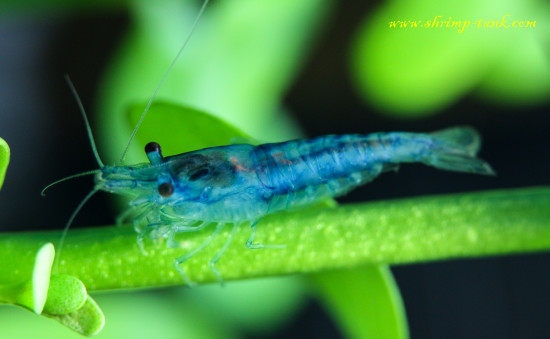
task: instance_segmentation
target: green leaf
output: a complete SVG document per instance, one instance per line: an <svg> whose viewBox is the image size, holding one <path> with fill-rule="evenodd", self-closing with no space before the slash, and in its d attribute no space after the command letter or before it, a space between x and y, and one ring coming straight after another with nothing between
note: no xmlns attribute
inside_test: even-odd
<svg viewBox="0 0 550 339"><path fill-rule="evenodd" d="M22 282L14 284L8 284L0 287L0 302L9 303L27 308L37 314L41 314L46 302L50 280L50 275L54 257L54 248L53 244L48 242L42 246L36 253L34 260L32 272L31 276L26 280ZM5 278L0 281L10 281ZM20 267L26 266L21 263Z"/></svg>
<svg viewBox="0 0 550 339"><path fill-rule="evenodd" d="M101 310L94 300L89 296L87 296L84 305L77 310L63 315L53 315L47 314L45 315L56 320L76 332L86 336L91 336L95 335L101 331L105 323L105 318Z"/></svg>
<svg viewBox="0 0 550 339"><path fill-rule="evenodd" d="M105 318L102 311L92 298L87 293L85 286L80 280L73 276L62 274L56 274L51 277L50 287L48 291L48 297L44 309L43 315L53 319L68 327L72 330L83 335L90 336L94 335L100 332L103 327L105 322Z"/></svg>
<svg viewBox="0 0 550 339"><path fill-rule="evenodd" d="M405 311L399 291L389 268L384 265L378 266L372 265L350 270L343 270L320 273L310 276L321 292L321 299L325 302L327 311L333 314L348 338L354 338L405 339L409 337Z"/></svg>
<svg viewBox="0 0 550 339"><path fill-rule="evenodd" d="M219 119L207 114L194 109L168 103L155 102L151 107L148 113L147 118L136 135L136 138L141 141L141 145L154 141L160 144L163 149L163 154L168 155L173 155L203 148L230 144L232 139L236 137L240 137L247 138L248 136L241 131L224 122ZM129 112L129 117L128 126L135 126L143 112L144 104L132 106ZM142 152L143 156L146 160L144 153Z"/></svg>
<svg viewBox="0 0 550 339"><path fill-rule="evenodd" d="M41 313L47 300L47 297L49 288L51 271L52 266L55 255L54 247L52 243L45 243L37 253L32 276L33 294L33 309L37 315Z"/></svg>
<svg viewBox="0 0 550 339"><path fill-rule="evenodd" d="M5 178L5 177L10 158L10 150L8 144L1 137L0 139L0 190L2 186Z"/></svg>
<svg viewBox="0 0 550 339"><path fill-rule="evenodd" d="M514 48L508 50L504 57L495 64L491 71L477 89L479 96L510 109L510 105L531 105L549 101L548 93L550 93L550 68L546 46L540 43L548 33L539 31L522 32L522 39L515 39L513 44ZM546 20L539 17L537 21L550 21L549 11L539 13L546 16Z"/></svg>
<svg viewBox="0 0 550 339"><path fill-rule="evenodd" d="M87 296L86 288L80 280L72 276L61 274L54 274L51 278L48 293L48 297L44 308L44 312L54 315L63 315L80 309L85 303Z"/></svg>
<svg viewBox="0 0 550 339"><path fill-rule="evenodd" d="M450 1L424 0L387 1L365 19L358 32L358 36L353 47L353 78L361 95L371 104L377 106L389 114L402 117L418 117L435 114L481 86L481 94L495 101L514 102L535 102L547 99L550 86L550 73L543 41L548 32L539 27L527 29L500 27L501 23L511 25L514 20L529 20L545 22L548 17L547 4L541 1L493 0L478 1L474 0ZM497 27L477 27L486 23L497 22ZM510 12L498 12L495 8L515 8ZM457 22L469 22L469 27L456 27ZM402 28L397 21L403 21L407 26ZM417 22L417 27L411 27L411 21ZM390 27L391 22L397 23L395 27Z"/></svg>
<svg viewBox="0 0 550 339"><path fill-rule="evenodd" d="M188 45L158 93L158 99L200 109L222 118L252 135L263 139L288 138L296 136L296 129L279 107L283 96L311 45L316 32L329 13L331 2L317 0L295 1L248 1L210 3ZM157 2L138 1L131 4L136 24L129 32L129 36L116 55L108 71L99 96L103 135L99 140L111 159L117 161L129 136L124 115L129 104L148 100L180 47L198 10L198 3L165 1Z"/></svg>
<svg viewBox="0 0 550 339"><path fill-rule="evenodd" d="M21 283L0 286L0 302L9 303L20 306L47 317L53 318L75 331L84 335L94 335L100 331L104 323L104 315L92 299L87 294L86 289L81 281L73 276L57 274L51 276L51 270L54 259L54 245L49 241L39 249L36 254L31 278ZM20 267L24 273L26 255L21 255L23 262L18 261L14 267ZM10 272L11 267L7 267L8 270L2 270L2 273Z"/></svg>

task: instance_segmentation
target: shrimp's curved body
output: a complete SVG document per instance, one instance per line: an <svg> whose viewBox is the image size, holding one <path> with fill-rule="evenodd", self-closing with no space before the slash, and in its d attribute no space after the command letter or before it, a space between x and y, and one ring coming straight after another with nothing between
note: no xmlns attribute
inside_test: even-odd
<svg viewBox="0 0 550 339"><path fill-rule="evenodd" d="M489 165L476 157L480 144L479 134L469 127L456 127L432 133L413 133L399 132L358 135L327 136L310 139L258 145L240 144L208 148L163 158L159 144L150 143L145 147L149 162L132 166L104 166L99 156L83 106L71 81L67 78L67 82L76 99L85 123L93 152L100 169L70 176L54 182L43 189L42 194L50 187L60 182L95 173L95 187L79 204L69 219L61 236L56 261L58 265L64 239L73 220L84 204L99 190L131 197L132 211L138 212L133 222L138 234L138 243L143 250L143 239L147 236L158 239L166 238L168 246L179 247L174 238L177 233L196 231L215 223L215 230L201 245L175 260L175 265L186 282L190 284L180 265L204 248L228 223L234 226L221 250L210 260L209 266L221 282L221 277L214 266L229 245L237 227L245 223L252 226L252 232L246 244L247 248L260 248L268 246L254 243L255 225L263 216L280 211L298 208L332 197L338 197L359 186L369 182L385 171L396 170L400 163L419 162L441 169L489 175L495 174ZM163 83L183 51L208 3L204 0L184 42L156 88L132 133L120 159L122 164L133 139Z"/></svg>
<svg viewBox="0 0 550 339"><path fill-rule="evenodd" d="M208 148L163 158L159 144L149 143L145 150L151 163L128 166L103 166L95 178L95 189L128 196L132 199L130 205L138 209L140 213L134 221L135 228L139 233L138 242L140 246L146 234L153 238L168 238L168 246L178 246L173 237L178 233L199 230L210 224L217 224L214 233L199 247L176 260L175 264L186 281L190 283L179 266L207 245L211 238L218 234L225 224L233 224L233 229L244 223L252 225L252 233L245 246L252 248L265 247L254 243L255 223L265 215L280 211L302 207L330 197L340 196L359 186L369 182L385 171L396 170L399 163L419 162L442 169L488 175L495 174L490 166L484 161L475 157L480 145L478 133L468 127L455 127L429 134L398 132L363 135L325 136L307 140L298 140L258 145L240 144ZM210 262L210 267L221 281L220 275L214 267L231 240L231 235L221 250Z"/></svg>

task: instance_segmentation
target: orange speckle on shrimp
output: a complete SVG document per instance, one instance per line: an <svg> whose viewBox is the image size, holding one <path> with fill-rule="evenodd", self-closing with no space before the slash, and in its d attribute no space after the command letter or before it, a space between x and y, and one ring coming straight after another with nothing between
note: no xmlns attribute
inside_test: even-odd
<svg viewBox="0 0 550 339"><path fill-rule="evenodd" d="M249 170L239 164L238 161L239 160L235 157L230 157L230 160L238 171L247 171Z"/></svg>
<svg viewBox="0 0 550 339"><path fill-rule="evenodd" d="M277 161L277 162L281 164L285 164L289 165L293 164L292 161L289 160L284 158L284 153L275 153L277 154L273 154L273 156Z"/></svg>

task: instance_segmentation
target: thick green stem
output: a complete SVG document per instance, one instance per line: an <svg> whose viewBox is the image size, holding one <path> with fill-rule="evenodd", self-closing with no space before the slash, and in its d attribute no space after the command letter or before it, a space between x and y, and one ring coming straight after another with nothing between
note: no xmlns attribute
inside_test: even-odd
<svg viewBox="0 0 550 339"><path fill-rule="evenodd" d="M268 244L287 244L285 249L250 250L243 247L251 231L247 226L240 227L227 251L216 267L226 280L312 272L353 267L368 264L396 264L424 261L548 250L550 246L550 186L519 189L424 197L347 205L334 208L318 208L267 216L258 225L257 242ZM208 228L203 232L185 233L180 238L183 248L169 249L162 243L145 242L146 255L141 253L136 244L136 235L130 226L73 230L69 232L61 258L59 273L66 273L80 278L90 291L97 290L164 286L182 284L182 279L173 266L173 260L201 243L213 231ZM7 233L0 236L0 281L14 281L31 268L34 254L40 245L48 241L57 242L60 231ZM208 267L208 261L221 247L230 231L230 226L226 226L224 235L217 238L204 250L182 266L190 278L197 282L211 282L217 280Z"/></svg>

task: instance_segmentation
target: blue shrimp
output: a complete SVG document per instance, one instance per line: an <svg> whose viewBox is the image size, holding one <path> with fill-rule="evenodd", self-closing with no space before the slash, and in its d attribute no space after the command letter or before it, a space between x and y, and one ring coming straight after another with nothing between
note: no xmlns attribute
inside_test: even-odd
<svg viewBox="0 0 550 339"><path fill-rule="evenodd" d="M398 132L363 135L332 135L306 140L297 140L259 145L239 144L208 148L163 158L160 146L152 141L145 149L149 162L130 166L105 166L99 156L83 106L73 85L67 77L69 86L76 99L84 120L94 155L100 168L61 179L47 186L42 193L54 184L73 178L95 174L95 187L76 208L69 219L61 236L56 263L57 267L66 234L76 215L87 201L99 190L130 197L130 212L138 212L132 223L138 233L137 242L142 251L144 238L166 239L168 247L176 247L180 245L175 239L176 234L201 230L210 225L215 225L215 231L193 250L175 259L174 265L188 285L192 284L181 267L183 263L205 248L221 231L225 225L232 224L232 231L222 247L209 262L209 267L221 283L221 276L215 266L231 242L236 229L243 224L251 225L251 233L246 243L246 248L284 247L284 245L263 245L254 242L257 222L266 215L290 209L302 208L328 198L341 196L358 186L368 183L383 172L397 169L400 163L419 162L441 169L487 175L495 174L486 162L476 157L480 144L478 133L470 127L456 127L432 133L414 133ZM182 52L208 2L205 0L184 43L156 88L127 144L120 160L122 164L134 137L157 93Z"/></svg>
<svg viewBox="0 0 550 339"><path fill-rule="evenodd" d="M138 209L141 215L134 220L140 246L146 236L156 239L168 238L168 246L177 247L174 237L179 232L198 231L211 224L216 224L214 233L194 250L176 259L174 264L187 283L191 284L180 265L204 248L221 230L225 224L233 224L233 230L222 248L209 263L210 268L221 282L221 277L215 266L230 242L236 227L244 223L252 226L252 232L246 244L247 248L258 249L266 246L254 242L257 223L263 216L277 212L306 206L327 198L340 196L359 186L371 181L383 172L397 169L400 163L419 162L441 169L487 175L495 174L489 164L475 156L480 146L478 133L470 127L455 127L427 134L399 132L358 135L330 135L307 140L297 140L259 145L239 144L208 148L163 158L160 146L153 142L147 144L145 151L150 162L133 166L103 166L95 177L95 189L123 195L132 199L130 205Z"/></svg>

